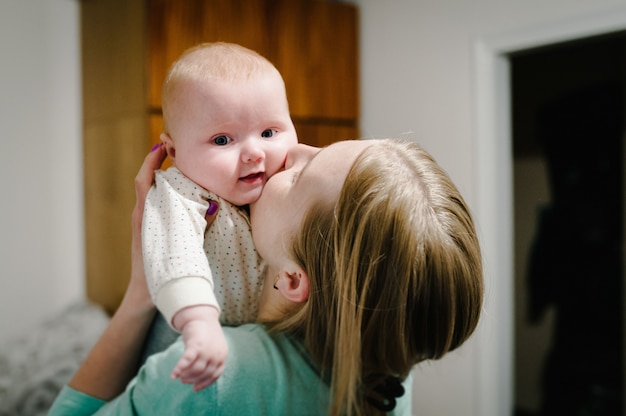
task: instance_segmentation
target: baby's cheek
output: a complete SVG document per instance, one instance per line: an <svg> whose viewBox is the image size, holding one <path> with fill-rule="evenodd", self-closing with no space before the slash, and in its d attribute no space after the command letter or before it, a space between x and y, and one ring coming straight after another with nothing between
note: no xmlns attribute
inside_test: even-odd
<svg viewBox="0 0 626 416"><path fill-rule="evenodd" d="M283 169L284 165L284 158L280 159L281 158L271 158L273 159L267 161L266 168L266 175L268 179L273 176L281 170Z"/></svg>

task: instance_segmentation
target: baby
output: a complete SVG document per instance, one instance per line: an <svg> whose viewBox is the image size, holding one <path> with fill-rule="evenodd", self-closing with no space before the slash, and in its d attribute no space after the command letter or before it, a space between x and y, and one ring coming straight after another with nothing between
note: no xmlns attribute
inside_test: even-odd
<svg viewBox="0 0 626 416"><path fill-rule="evenodd" d="M235 44L211 43L196 46L185 52L171 67L164 82L162 97L164 128L161 139L174 166L155 173L155 183L148 195L145 207L142 234L143 252L147 281L155 304L171 327L182 333L185 349L171 376L194 385L194 389L199 390L209 385L221 375L228 351L220 324L236 325L256 320L258 298L262 288L264 266L254 247L250 229L247 206L258 199L267 179L283 167L288 149L297 143L296 132L290 117L284 82L278 70L267 60L255 52ZM206 231L205 213L213 214L217 206L209 201L219 201L219 212L211 227Z"/></svg>

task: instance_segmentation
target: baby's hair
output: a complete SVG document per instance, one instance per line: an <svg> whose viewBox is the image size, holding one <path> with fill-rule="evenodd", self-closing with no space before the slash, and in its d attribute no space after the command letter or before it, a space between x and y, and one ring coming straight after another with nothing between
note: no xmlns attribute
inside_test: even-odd
<svg viewBox="0 0 626 416"><path fill-rule="evenodd" d="M181 83L188 81L195 82L208 82L214 80L229 82L251 79L255 77L265 76L271 73L280 76L280 74L273 64L264 57L256 52L237 44L221 42L199 44L185 51L170 67L164 81L162 91L162 103L165 131L168 132L168 121L172 115L174 104L179 97Z"/></svg>

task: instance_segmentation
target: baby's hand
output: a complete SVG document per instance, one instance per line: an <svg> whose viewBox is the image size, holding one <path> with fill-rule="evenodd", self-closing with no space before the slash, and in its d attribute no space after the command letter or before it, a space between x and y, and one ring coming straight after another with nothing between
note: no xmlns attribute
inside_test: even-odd
<svg viewBox="0 0 626 416"><path fill-rule="evenodd" d="M182 332L185 349L171 374L173 379L180 378L183 383L192 384L195 391L199 391L215 382L223 373L226 359L228 354L228 346L218 319L218 313L215 308L208 306L198 306L184 309L176 314L173 324L183 321ZM185 313L189 319L183 319Z"/></svg>

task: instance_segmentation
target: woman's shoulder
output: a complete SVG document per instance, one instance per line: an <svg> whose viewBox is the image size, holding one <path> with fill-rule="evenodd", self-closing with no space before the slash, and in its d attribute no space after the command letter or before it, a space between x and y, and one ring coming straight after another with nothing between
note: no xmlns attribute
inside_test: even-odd
<svg viewBox="0 0 626 416"><path fill-rule="evenodd" d="M270 375L278 376L283 375L296 376L308 379L314 379L319 378L319 373L300 342L292 337L288 336L283 333L269 333L264 326L257 324L246 324L236 327L224 327L224 331L229 347L229 355L227 363L226 373L230 373L228 366L234 376L243 373L257 373L264 378Z"/></svg>
<svg viewBox="0 0 626 416"><path fill-rule="evenodd" d="M329 388L321 379L318 371L298 341L281 333L270 333L261 325L249 324L233 328L223 328L229 345L229 355L224 373L216 383L220 401L228 408L221 408L228 414L323 414L328 410Z"/></svg>

